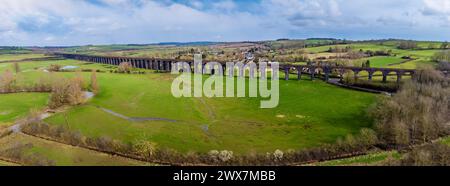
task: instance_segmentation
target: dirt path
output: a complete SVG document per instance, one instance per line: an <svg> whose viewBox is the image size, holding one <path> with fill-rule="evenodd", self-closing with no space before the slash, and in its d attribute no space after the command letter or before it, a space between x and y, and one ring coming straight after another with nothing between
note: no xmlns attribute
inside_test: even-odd
<svg viewBox="0 0 450 186"><path fill-rule="evenodd" d="M26 124L25 120L21 120L17 122L13 125L14 126L9 127L9 131L10 129L13 133L17 133L21 132L21 129L24 124ZM53 114L49 112L44 112L46 113L42 113L39 117L39 120L43 120L51 116Z"/></svg>
<svg viewBox="0 0 450 186"><path fill-rule="evenodd" d="M212 106L207 103L206 102L203 98L196 98L201 104L202 105L203 105L205 109L208 113L208 115L209 119L213 121L214 120L216 120L216 115Z"/></svg>
<svg viewBox="0 0 450 186"><path fill-rule="evenodd" d="M133 122L150 121L160 121L175 122L179 122L176 120L164 118L154 117L129 117L113 111L109 109L98 106L94 106L97 108L107 113L116 117L117 117Z"/></svg>

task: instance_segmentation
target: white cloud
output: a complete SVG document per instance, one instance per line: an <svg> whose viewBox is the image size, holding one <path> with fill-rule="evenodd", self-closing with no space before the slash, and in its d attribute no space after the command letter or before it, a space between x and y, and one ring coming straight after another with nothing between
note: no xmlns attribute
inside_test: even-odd
<svg viewBox="0 0 450 186"><path fill-rule="evenodd" d="M448 0L424 0L425 7L425 11L428 13L433 14L443 14L450 15L450 1Z"/></svg>
<svg viewBox="0 0 450 186"><path fill-rule="evenodd" d="M426 16L431 16L435 18L440 20L441 24L444 26L450 26L450 1L446 0L424 0L425 5L422 11L422 14Z"/></svg>
<svg viewBox="0 0 450 186"><path fill-rule="evenodd" d="M193 1L189 1L190 5L195 8L198 9L200 9L204 7L204 5L201 1L195 0L191 0Z"/></svg>
<svg viewBox="0 0 450 186"><path fill-rule="evenodd" d="M235 9L237 5L231 0L224 0L214 3L213 4L213 8L221 10L230 11L234 10Z"/></svg>
<svg viewBox="0 0 450 186"><path fill-rule="evenodd" d="M128 0L99 0L102 2L108 5L112 6L123 5L131 2Z"/></svg>
<svg viewBox="0 0 450 186"><path fill-rule="evenodd" d="M281 16L287 20L293 25L302 27L309 26L327 26L330 22L334 22L338 17L342 15L339 4L334 0L267 0L263 2L263 6L268 10L270 16L273 17Z"/></svg>
<svg viewBox="0 0 450 186"><path fill-rule="evenodd" d="M222 40L255 40L274 39L284 37L344 37L348 38L369 37L400 37L437 38L448 41L450 36L443 35L449 28L445 23L450 24L450 0L381 0L377 1L361 0L262 0L260 4L249 6L230 0L224 0L207 3L199 0L188 1L184 4L169 0L100 0L101 3L90 3L86 0L3 0L0 9L0 45L67 45L90 44L123 43L145 43L169 41Z"/></svg>

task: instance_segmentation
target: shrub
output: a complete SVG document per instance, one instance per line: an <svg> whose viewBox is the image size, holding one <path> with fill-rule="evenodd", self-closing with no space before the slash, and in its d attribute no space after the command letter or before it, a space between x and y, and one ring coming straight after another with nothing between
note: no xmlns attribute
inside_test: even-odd
<svg viewBox="0 0 450 186"><path fill-rule="evenodd" d="M361 130L360 135L346 137L345 140L339 140L338 145L325 145L320 147L295 151L289 150L285 152L278 150L272 153L264 154L251 153L247 155L241 155L235 156L232 151L222 150L223 151L212 150L207 153L200 153L190 152L187 154L182 154L172 149L164 148L157 148L156 144L148 141L138 141L132 145L128 145L112 139L108 137L93 138L81 136L81 133L71 131L64 127L49 125L42 123L34 123L29 125L25 125L23 129L23 133L38 135L46 135L64 143L86 147L94 148L111 153L121 153L133 158L138 157L142 158L148 161L158 161L175 165L197 164L220 165L290 165L293 163L305 163L311 161L320 161L332 159L341 155L352 154L363 151L370 148L375 145L374 132L369 129Z"/></svg>
<svg viewBox="0 0 450 186"><path fill-rule="evenodd" d="M231 151L223 150L219 152L220 151L214 150L210 150L207 155L208 159L214 163L224 163L230 161L232 158L233 160L233 152Z"/></svg>
<svg viewBox="0 0 450 186"><path fill-rule="evenodd" d="M212 150L208 152L208 155L211 160L215 163L219 160L219 156L220 152L216 150Z"/></svg>
<svg viewBox="0 0 450 186"><path fill-rule="evenodd" d="M284 155L284 153L280 150L277 149L273 154L274 161L277 162L282 160Z"/></svg>
<svg viewBox="0 0 450 186"><path fill-rule="evenodd" d="M406 155L406 157L401 160L400 161L400 165L407 166L449 166L450 164L450 147L446 145L442 144L432 144L421 147L415 148L411 151L411 152Z"/></svg>
<svg viewBox="0 0 450 186"><path fill-rule="evenodd" d="M134 144L133 145L133 152L138 155L142 157L148 158L152 158L154 155L156 151L156 144L145 140L140 140L142 141L139 141Z"/></svg>
<svg viewBox="0 0 450 186"><path fill-rule="evenodd" d="M448 71L446 72L450 71L450 62L439 62L437 69L441 71Z"/></svg>
<svg viewBox="0 0 450 186"><path fill-rule="evenodd" d="M233 157L233 152L231 151L224 150L220 152L218 157L222 162L226 162L232 159Z"/></svg>
<svg viewBox="0 0 450 186"><path fill-rule="evenodd" d="M364 128L360 130L359 140L359 144L364 145L362 146L367 146L374 145L378 143L378 138L376 132L371 129Z"/></svg>
<svg viewBox="0 0 450 186"><path fill-rule="evenodd" d="M20 73L21 69L20 71L20 67L18 63L16 61L13 65L13 67L16 73Z"/></svg>
<svg viewBox="0 0 450 186"><path fill-rule="evenodd" d="M133 68L131 64L132 63L127 62L123 62L119 64L118 71L121 73L129 73L131 72Z"/></svg>
<svg viewBox="0 0 450 186"><path fill-rule="evenodd" d="M15 87L15 82L16 80L14 75L10 70L6 70L0 77L0 91L3 92L9 92L14 91Z"/></svg>
<svg viewBox="0 0 450 186"><path fill-rule="evenodd" d="M60 71L62 67L60 65L56 64L51 64L49 68L48 67L48 71L53 72L59 72Z"/></svg>
<svg viewBox="0 0 450 186"><path fill-rule="evenodd" d="M334 53L342 53L349 52L353 49L349 46L343 47L336 46L334 47L330 47L327 51L327 52Z"/></svg>

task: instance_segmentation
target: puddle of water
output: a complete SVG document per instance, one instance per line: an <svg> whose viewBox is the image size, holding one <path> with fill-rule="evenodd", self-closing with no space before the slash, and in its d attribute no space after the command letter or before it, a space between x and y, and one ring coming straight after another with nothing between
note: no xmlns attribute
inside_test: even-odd
<svg viewBox="0 0 450 186"><path fill-rule="evenodd" d="M95 94L93 92L85 91L84 94L86 99L90 99L94 97Z"/></svg>
<svg viewBox="0 0 450 186"><path fill-rule="evenodd" d="M51 116L51 114L49 113L44 113L40 115L40 119L43 120Z"/></svg>
<svg viewBox="0 0 450 186"><path fill-rule="evenodd" d="M74 66L68 65L70 66L65 66L60 69L64 70L68 70L80 68L78 66Z"/></svg>

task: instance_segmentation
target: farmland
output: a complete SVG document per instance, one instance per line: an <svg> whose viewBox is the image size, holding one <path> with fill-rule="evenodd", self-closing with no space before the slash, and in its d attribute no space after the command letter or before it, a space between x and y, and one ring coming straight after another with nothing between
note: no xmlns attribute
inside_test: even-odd
<svg viewBox="0 0 450 186"><path fill-rule="evenodd" d="M98 137L104 135L127 142L132 142L138 139L152 140L160 145L186 152L191 151L207 152L214 149L225 149L240 153L273 151L278 148L286 150L310 147L324 143L329 143L349 133L356 133L361 127L370 127L370 123L366 123L365 108L375 100L374 95L336 88L320 82L303 81L283 83L280 88L281 94L291 99L282 99L278 108L274 110L258 110L260 99L240 98L219 98L215 99L199 98L189 98L175 99L170 94L170 83L173 77L166 75L151 75L143 77L128 75L99 74L99 80L102 92L86 105L75 108L65 113L47 119L47 123L63 125L64 118L74 128L89 136ZM175 122L157 121L132 122L118 118L101 110L97 107L105 108L129 117L151 118L164 118L179 121ZM314 97L321 97L328 104L316 104ZM334 91L334 95L326 94L330 91ZM234 135L240 135L241 139L236 139ZM339 108L339 112L333 111L333 108ZM296 92L305 92L297 96ZM345 118L354 118L350 122ZM347 94L355 94L351 98ZM292 139L296 143L289 143ZM316 135L320 133L325 135Z"/></svg>
<svg viewBox="0 0 450 186"><path fill-rule="evenodd" d="M17 61L28 59L31 59L42 58L46 56L42 54L35 54L31 53L29 54L4 54L0 55L0 62Z"/></svg>
<svg viewBox="0 0 450 186"><path fill-rule="evenodd" d="M289 99L281 99L280 106L275 110L259 110L259 104L260 98L186 98L178 99L171 96L170 91L170 86L174 76L167 74L159 74L135 75L100 73L98 76L101 92L86 104L72 108L65 113L57 114L45 120L52 125L64 125L68 122L71 128L89 136L96 137L107 136L130 143L134 141L144 139L153 141L163 146L186 152L193 150L203 152L215 149L223 149L232 150L239 153L272 151L280 148L285 150L310 147L324 143L333 143L337 137L342 137L349 133L357 133L360 128L370 126L365 115L365 107L375 101L376 96L366 93L337 88L319 81L313 82L309 80L286 82L281 85L281 94L293 98ZM22 79L32 82L35 77L48 75L40 71L48 65L55 63L67 65L81 65L85 62L67 60L54 62L24 63L23 69L38 69L21 73ZM138 117L167 118L179 122L153 121L133 122L122 119L103 111L99 107L108 109L129 117ZM316 96L326 100L327 104L317 104L315 100ZM100 65L85 65L91 68L108 68ZM8 97L19 99L24 96L18 94L13 94ZM238 142L233 136L237 134L243 137ZM62 76L72 76L76 73L63 73ZM46 103L44 94L41 103ZM86 79L90 73L84 73ZM354 118L350 122L345 118ZM296 143L288 143L291 139ZM305 92L299 95L295 92ZM339 108L337 113L333 108ZM25 105L21 108L30 108ZM355 95L350 98L348 94ZM322 136L317 133L327 134ZM333 95L327 93L333 91ZM266 143L270 140L272 144Z"/></svg>
<svg viewBox="0 0 450 186"><path fill-rule="evenodd" d="M0 102L1 100L0 109L0 127L8 125L18 119L25 117L31 109L40 109L44 108L47 103L48 98L48 94L44 93L21 93L19 94L8 94L0 95Z"/></svg>
<svg viewBox="0 0 450 186"><path fill-rule="evenodd" d="M272 153L278 150L283 152L309 149L335 143L349 136L358 136L362 128L373 128L373 120L368 114L370 107L385 95L371 93L342 88L325 82L319 79L310 80L307 73L301 80L296 80L296 74L291 74L292 80L280 82L280 101L278 107L271 109L259 109L260 101L266 99L261 97L229 98L175 98L171 93L172 82L178 76L157 71L140 69L140 73L114 73L119 67L69 59L45 59L46 55L34 53L25 54L0 54L0 73L7 71L14 72L15 85L26 86L34 85L45 79L59 80L66 78L81 77L84 81L84 87L89 87L92 71L97 71L96 80L99 86L99 92L93 97L79 104L68 106L53 112L41 121L51 127L62 128L77 134L82 139L110 139L115 142L132 146L139 142L149 142L159 149L168 149L184 155L195 153L207 154L214 150L221 151L232 151L235 156ZM150 45L138 46L126 45L92 46L65 48L59 51L94 55L175 58L182 59L191 57L191 51L207 51L206 59L228 59L229 54L239 59L242 50L257 48L255 56L261 59L268 59L272 56L284 57L278 59L302 59L297 61L279 61L283 63L307 64L312 62L331 63L343 62L346 66L358 66L370 60L370 67L388 68L416 69L422 66L436 66L432 58L440 49L428 49L429 43L418 45L424 49L398 49L394 42L368 42L344 43L344 41L322 40L309 40L302 44L297 41L275 41L268 43L216 43L196 45ZM151 165L153 164L127 158L110 156L106 153L72 145L56 140L46 140L47 135L40 138L19 132L0 138L0 153L19 147L22 157L15 160L31 162L30 157L37 157L51 165ZM0 130L5 130L16 122L27 117L31 110L48 110L50 93L29 93L0 94ZM364 156L321 163L316 165L361 165L381 163L389 157L400 158L399 152L378 152ZM335 52L329 48L346 48L366 54L370 51L391 51L385 56L376 56L362 55L354 59L345 58L352 52ZM72 70L49 72L56 65L62 67L76 67ZM380 74L376 72L373 84L382 84ZM388 84L396 84L396 76L388 77ZM367 77L366 72L361 72L359 77ZM8 165L8 163L0 161L0 165ZM16 62L21 70L17 72ZM37 61L31 60L36 58L43 58ZM431 43L438 47L440 43ZM205 74L203 81L207 79ZM246 85L248 89L248 77Z"/></svg>
<svg viewBox="0 0 450 186"><path fill-rule="evenodd" d="M12 157L8 158L17 161L22 161L25 159L31 164L36 163L33 161L40 161L46 165L68 166L72 166L76 165L81 166L123 166L150 165L145 163L124 158L111 156L110 155L84 149L54 142L22 134L13 134L4 138L0 139L0 154L8 156L8 150L20 148L19 157Z"/></svg>

